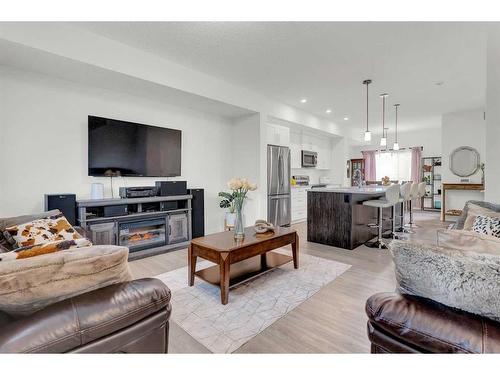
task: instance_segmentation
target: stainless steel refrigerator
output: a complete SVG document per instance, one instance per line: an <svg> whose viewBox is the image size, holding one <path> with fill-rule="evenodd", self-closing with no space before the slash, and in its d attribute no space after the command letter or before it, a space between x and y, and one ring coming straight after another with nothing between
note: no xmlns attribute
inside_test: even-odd
<svg viewBox="0 0 500 375"><path fill-rule="evenodd" d="M289 226L291 222L291 207L290 184L290 170L291 166L290 161L290 149L287 147L268 145L267 154L268 197L268 221L272 223L276 226Z"/></svg>

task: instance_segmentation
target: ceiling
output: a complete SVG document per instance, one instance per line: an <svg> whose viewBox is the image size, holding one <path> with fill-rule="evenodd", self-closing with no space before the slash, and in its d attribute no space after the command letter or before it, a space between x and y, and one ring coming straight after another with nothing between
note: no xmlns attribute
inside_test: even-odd
<svg viewBox="0 0 500 375"><path fill-rule="evenodd" d="M71 81L111 90L116 90L150 100L159 100L163 103L167 102L171 105L188 108L198 111L224 117L231 119L256 113L249 110L215 100L168 87L87 64L39 50L6 41L0 39L0 67L7 66L46 74Z"/></svg>
<svg viewBox="0 0 500 375"><path fill-rule="evenodd" d="M374 80L370 87L370 124L375 132L381 128L381 106L380 93L388 93L387 108L387 123L393 127L393 104L400 103L399 115L400 129L415 129L438 123L436 117L446 113L480 107L484 107L486 84L486 31L484 23L439 23L411 22L405 23L341 22L92 22L72 25L149 52L183 65L212 75L226 81L244 86L269 97L312 113L363 130L366 119L364 78ZM307 103L301 104L300 98L307 98ZM332 109L332 114L325 114L326 109Z"/></svg>

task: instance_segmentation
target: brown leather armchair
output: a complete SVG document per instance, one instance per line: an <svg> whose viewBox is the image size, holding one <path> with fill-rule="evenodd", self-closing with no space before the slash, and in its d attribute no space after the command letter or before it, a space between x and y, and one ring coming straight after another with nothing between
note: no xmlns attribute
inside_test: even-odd
<svg viewBox="0 0 500 375"><path fill-rule="evenodd" d="M141 279L110 286L86 293L51 305L26 317L17 320L0 311L0 353L166 353L168 348L169 317L171 312L170 291L159 279Z"/></svg>
<svg viewBox="0 0 500 375"><path fill-rule="evenodd" d="M429 299L395 293L378 293L368 299L366 305L366 311L368 318L368 336L371 343L371 353L500 353L500 323L481 316L476 315L446 306Z"/></svg>

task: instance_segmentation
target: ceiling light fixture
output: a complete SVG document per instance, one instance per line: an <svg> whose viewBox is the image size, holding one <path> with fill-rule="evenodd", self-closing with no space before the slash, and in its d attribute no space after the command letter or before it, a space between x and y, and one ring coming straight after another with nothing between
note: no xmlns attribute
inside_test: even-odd
<svg viewBox="0 0 500 375"><path fill-rule="evenodd" d="M382 97L382 131L383 129L382 137L380 141L380 146L385 147L387 146L387 138L385 132L385 105L386 99L388 96L388 94L385 93L380 95L381 99Z"/></svg>
<svg viewBox="0 0 500 375"><path fill-rule="evenodd" d="M304 104L305 103L307 102L307 99L305 98L303 98L299 101Z"/></svg>
<svg viewBox="0 0 500 375"><path fill-rule="evenodd" d="M327 115L328 114L329 114L333 111L330 109L328 109L325 111Z"/></svg>
<svg viewBox="0 0 500 375"><path fill-rule="evenodd" d="M395 110L395 141L393 147L394 150L397 151L399 150L398 137L398 107L401 105L399 104L394 104Z"/></svg>
<svg viewBox="0 0 500 375"><path fill-rule="evenodd" d="M346 121L350 120L349 119L349 117L344 117L343 119Z"/></svg>
<svg viewBox="0 0 500 375"><path fill-rule="evenodd" d="M369 130L369 110L368 112L369 106L369 92L368 85L372 83L372 79L367 79L363 81L363 84L366 85L366 130L364 134L364 139L367 143L371 141L371 133Z"/></svg>

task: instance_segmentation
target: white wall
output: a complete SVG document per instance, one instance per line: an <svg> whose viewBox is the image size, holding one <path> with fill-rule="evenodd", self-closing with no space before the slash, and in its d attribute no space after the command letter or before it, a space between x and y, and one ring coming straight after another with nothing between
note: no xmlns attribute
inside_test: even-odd
<svg viewBox="0 0 500 375"><path fill-rule="evenodd" d="M2 97L0 125L1 133L0 159L1 163L0 217L38 212L43 210L43 193L76 193L79 198L89 198L91 181L105 183L106 196L110 196L109 179L87 177L87 114L96 115L179 129L183 130L182 175L176 179L187 180L189 187L205 187L206 231L211 232L222 230L224 212L218 206L217 192L226 187L226 182L232 175L232 167L228 166L232 159L232 122L228 119L169 105L160 101L148 100L116 92L98 89L47 76L0 66L0 82ZM118 187L122 185L135 186L152 185L157 178L117 178L115 182L115 197L118 193Z"/></svg>
<svg viewBox="0 0 500 375"><path fill-rule="evenodd" d="M485 200L494 203L500 204L500 105L500 29L497 23L489 25L487 59L487 84L486 107L486 159L489 163L485 163Z"/></svg>
<svg viewBox="0 0 500 375"><path fill-rule="evenodd" d="M473 109L473 110L450 113L443 115L442 124L442 181L449 183L460 183L462 178L453 174L449 168L449 157L452 151L461 146L469 146L474 148L480 153L481 162L485 162L486 158L486 123L484 119L484 108ZM484 194L477 191L447 191L446 209L462 209L466 201L471 199L484 200ZM470 183L481 183L481 170L468 178Z"/></svg>
<svg viewBox="0 0 500 375"><path fill-rule="evenodd" d="M204 73L186 67L152 54L64 23L50 22L41 23L37 22L29 23L0 23L0 39L19 47L21 56L29 52L24 48L60 58L60 73L71 71L68 61L77 61L85 64L85 69L89 70L93 67L136 78L155 85L160 85L220 101L261 113L341 136L351 136L351 129L345 124L337 124L294 107L283 104L254 91L230 83Z"/></svg>
<svg viewBox="0 0 500 375"><path fill-rule="evenodd" d="M265 214L260 211L262 199L265 200L267 187L262 184L260 170L261 154L260 141L261 143L260 130L260 114L257 113L252 115L244 116L233 121L231 144L231 167L233 177L247 178L250 182L258 184L258 190L254 191L248 193L243 212L244 226L252 226L257 218L267 219ZM226 185L225 190L228 190Z"/></svg>

